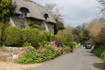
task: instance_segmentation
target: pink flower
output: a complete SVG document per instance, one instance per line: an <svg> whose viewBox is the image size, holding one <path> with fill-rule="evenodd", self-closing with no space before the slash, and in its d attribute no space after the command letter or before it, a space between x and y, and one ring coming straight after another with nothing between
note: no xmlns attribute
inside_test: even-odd
<svg viewBox="0 0 105 70"><path fill-rule="evenodd" d="M41 52L44 53L45 51L43 48Z"/></svg>
<svg viewBox="0 0 105 70"><path fill-rule="evenodd" d="M55 49L55 51L58 51L58 49Z"/></svg>
<svg viewBox="0 0 105 70"><path fill-rule="evenodd" d="M40 56L40 54L35 54L38 56Z"/></svg>

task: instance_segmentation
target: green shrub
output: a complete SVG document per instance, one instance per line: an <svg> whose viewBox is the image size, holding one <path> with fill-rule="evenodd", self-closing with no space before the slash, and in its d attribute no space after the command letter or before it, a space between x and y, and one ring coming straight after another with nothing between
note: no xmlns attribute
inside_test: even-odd
<svg viewBox="0 0 105 70"><path fill-rule="evenodd" d="M51 40L51 33L47 31L44 31L44 36L48 39L46 40L50 42Z"/></svg>
<svg viewBox="0 0 105 70"><path fill-rule="evenodd" d="M24 41L23 47L32 46L31 43L25 42Z"/></svg>
<svg viewBox="0 0 105 70"><path fill-rule="evenodd" d="M76 48L81 47L75 42L73 42L73 47Z"/></svg>
<svg viewBox="0 0 105 70"><path fill-rule="evenodd" d="M44 45L49 43L47 40L47 38L42 32L39 36L39 44L40 46L44 46Z"/></svg>
<svg viewBox="0 0 105 70"><path fill-rule="evenodd" d="M102 45L100 46L99 47L94 49L92 52L96 55L100 57L100 58L104 60L105 63L105 46L103 45Z"/></svg>
<svg viewBox="0 0 105 70"><path fill-rule="evenodd" d="M37 24L33 24L32 27L32 28L36 28L41 30L42 28L42 26Z"/></svg>
<svg viewBox="0 0 105 70"><path fill-rule="evenodd" d="M64 36L65 38L65 40L64 44L68 46L72 46L73 44L73 39L74 41L72 34L65 34Z"/></svg>
<svg viewBox="0 0 105 70"><path fill-rule="evenodd" d="M39 31L36 29L24 28L26 29L22 29L22 36L23 42L26 42L31 43L32 46L38 46L39 38L38 34L39 36Z"/></svg>
<svg viewBox="0 0 105 70"><path fill-rule="evenodd" d="M53 35L51 35L51 41L55 41L55 36Z"/></svg>
<svg viewBox="0 0 105 70"><path fill-rule="evenodd" d="M3 40L5 44L5 45L10 46L16 46L20 44L21 42L21 30L19 28L15 27L11 27L13 26L6 28L3 34Z"/></svg>

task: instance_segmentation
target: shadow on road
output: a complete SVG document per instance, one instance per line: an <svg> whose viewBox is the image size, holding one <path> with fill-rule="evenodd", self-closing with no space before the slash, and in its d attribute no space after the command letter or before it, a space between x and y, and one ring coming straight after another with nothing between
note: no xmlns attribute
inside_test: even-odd
<svg viewBox="0 0 105 70"><path fill-rule="evenodd" d="M95 64L91 64L98 69L103 70L105 70L105 64L103 63L93 63Z"/></svg>

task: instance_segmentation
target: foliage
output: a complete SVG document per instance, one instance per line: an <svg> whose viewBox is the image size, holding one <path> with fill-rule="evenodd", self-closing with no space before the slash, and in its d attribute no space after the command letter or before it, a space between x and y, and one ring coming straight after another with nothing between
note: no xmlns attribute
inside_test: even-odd
<svg viewBox="0 0 105 70"><path fill-rule="evenodd" d="M1 43L2 34L2 30L0 28L0 41Z"/></svg>
<svg viewBox="0 0 105 70"><path fill-rule="evenodd" d="M96 0L101 4L100 8L101 10L99 11L103 14L101 15L105 15L105 0Z"/></svg>
<svg viewBox="0 0 105 70"><path fill-rule="evenodd" d="M105 46L104 45L100 45L99 47L94 49L92 52L94 53L98 56L104 60L105 63Z"/></svg>
<svg viewBox="0 0 105 70"><path fill-rule="evenodd" d="M56 45L58 46L62 46L63 44L70 47L71 46L72 46L74 38L73 37L71 33L67 33L65 31L63 35L58 34L54 37L56 37Z"/></svg>
<svg viewBox="0 0 105 70"><path fill-rule="evenodd" d="M15 27L11 27L13 26L6 28L3 34L3 40L5 44L5 45L10 46L15 46L20 44L21 40L21 30L19 28Z"/></svg>
<svg viewBox="0 0 105 70"><path fill-rule="evenodd" d="M105 44L105 27L102 27L100 32L99 37L100 44Z"/></svg>
<svg viewBox="0 0 105 70"><path fill-rule="evenodd" d="M55 37L56 39L60 39L61 41L60 45L61 44L64 44L65 40L64 36L63 36L59 34L55 35ZM56 41L57 41L58 40L56 40Z"/></svg>
<svg viewBox="0 0 105 70"><path fill-rule="evenodd" d="M32 46L31 43L25 42L24 41L23 47Z"/></svg>
<svg viewBox="0 0 105 70"><path fill-rule="evenodd" d="M89 40L89 31L88 30L84 30L83 32L82 43L84 43Z"/></svg>
<svg viewBox="0 0 105 70"><path fill-rule="evenodd" d="M38 46L39 38L38 39L39 35L39 31L36 29L24 28L26 29L22 29L22 38L23 42L26 42L31 43L32 46Z"/></svg>
<svg viewBox="0 0 105 70"><path fill-rule="evenodd" d="M82 26L78 26L72 30L74 37L75 42L77 42L83 44L87 41L89 40L89 31L87 29L88 26L85 22Z"/></svg>
<svg viewBox="0 0 105 70"><path fill-rule="evenodd" d="M65 41L64 44L70 47L71 46L72 46L74 38L73 38L72 34L65 33L67 34L64 34Z"/></svg>
<svg viewBox="0 0 105 70"><path fill-rule="evenodd" d="M14 15L15 10L16 6L16 4L11 1L13 0L0 0L0 19L1 21L0 22L4 22L9 21L10 17Z"/></svg>
<svg viewBox="0 0 105 70"><path fill-rule="evenodd" d="M56 20L56 29L59 30L64 29L64 26L62 22L57 19Z"/></svg>
<svg viewBox="0 0 105 70"><path fill-rule="evenodd" d="M69 53L70 52L70 48L68 47L64 47L64 50L63 48L53 47L46 46L43 48L39 48L38 50L32 51L31 51L25 55L25 57L19 60L19 63L23 64L27 64L40 63L50 60L56 58L56 57L66 53Z"/></svg>
<svg viewBox="0 0 105 70"><path fill-rule="evenodd" d="M46 32L45 30L43 35L48 39L46 40L50 42L51 40L51 33L47 31Z"/></svg>
<svg viewBox="0 0 105 70"><path fill-rule="evenodd" d="M75 42L73 42L73 47L75 48L79 48L80 46Z"/></svg>
<svg viewBox="0 0 105 70"><path fill-rule="evenodd" d="M63 8L59 8L56 4L51 3L53 4L46 4L45 7L48 12L51 13L51 14L55 19L64 20L62 18L62 14L60 13L62 9Z"/></svg>
<svg viewBox="0 0 105 70"><path fill-rule="evenodd" d="M42 34L38 37L40 38L39 41L39 45L41 46L45 46L43 45L50 43L46 40L48 39Z"/></svg>
<svg viewBox="0 0 105 70"><path fill-rule="evenodd" d="M98 45L96 46L95 47L95 48L100 46L97 46L103 44L104 44L104 40L105 34L104 36L105 31L104 27L105 29L104 23L105 22L101 20L103 19L94 19L96 20L92 21L88 28L90 37L91 37L92 41L94 44L94 45Z"/></svg>
<svg viewBox="0 0 105 70"><path fill-rule="evenodd" d="M32 28L36 28L40 30L42 29L41 25L35 24L34 25L33 23Z"/></svg>

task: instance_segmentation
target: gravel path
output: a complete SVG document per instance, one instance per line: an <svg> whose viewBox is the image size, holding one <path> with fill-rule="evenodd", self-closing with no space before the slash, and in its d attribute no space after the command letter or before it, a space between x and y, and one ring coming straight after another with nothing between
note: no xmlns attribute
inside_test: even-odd
<svg viewBox="0 0 105 70"><path fill-rule="evenodd" d="M42 65L40 64L34 64L24 65L18 64L7 62L1 62L0 60L0 70L24 70L28 68L31 68L36 67Z"/></svg>
<svg viewBox="0 0 105 70"><path fill-rule="evenodd" d="M89 52L91 52L91 50L83 48L79 48L75 50L74 53L72 53L65 55L59 57L54 60L47 62L38 67L36 67L29 69L25 69L28 70L105 70L105 67L103 61L101 60L93 54Z"/></svg>

